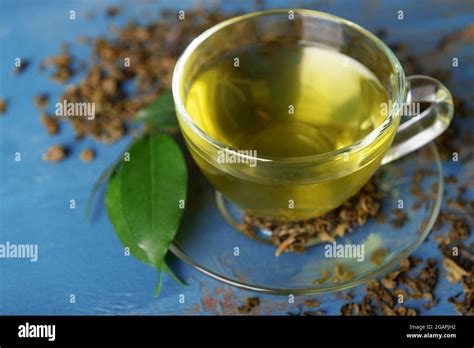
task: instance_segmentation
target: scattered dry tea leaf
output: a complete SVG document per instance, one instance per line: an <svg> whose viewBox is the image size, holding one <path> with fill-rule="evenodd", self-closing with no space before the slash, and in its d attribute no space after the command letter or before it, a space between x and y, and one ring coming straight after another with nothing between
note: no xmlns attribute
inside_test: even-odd
<svg viewBox="0 0 474 348"><path fill-rule="evenodd" d="M463 277L463 292L449 298L448 297L448 302L453 303L456 311L462 315L470 315L470 316L474 315L474 273L469 274L471 275Z"/></svg>
<svg viewBox="0 0 474 348"><path fill-rule="evenodd" d="M404 289L396 289L392 290L392 295L398 299L399 297L400 295L402 299L407 299L409 297L408 292Z"/></svg>
<svg viewBox="0 0 474 348"><path fill-rule="evenodd" d="M275 251L275 256L280 256L282 252L286 249L294 242L295 242L296 238L295 236L290 236L284 240L278 247Z"/></svg>
<svg viewBox="0 0 474 348"><path fill-rule="evenodd" d="M50 76L51 80L58 83L63 83L74 75L74 72L72 68L72 56L67 53L61 53L57 55L49 58L42 62L40 67L42 71L43 70L48 68L52 68L53 70Z"/></svg>
<svg viewBox="0 0 474 348"><path fill-rule="evenodd" d="M347 303L343 305L342 305L340 309L339 315L344 316L346 316L359 315L360 311L359 306L357 303Z"/></svg>
<svg viewBox="0 0 474 348"><path fill-rule="evenodd" d="M453 242L463 240L465 240L469 238L471 233L470 228L466 221L463 219L455 219L452 223L452 227L449 231L448 234L449 240Z"/></svg>
<svg viewBox="0 0 474 348"><path fill-rule="evenodd" d="M444 183L447 184L454 184L458 183L458 178L454 174L450 174L450 175L444 177ZM456 109L457 111L457 108Z"/></svg>
<svg viewBox="0 0 474 348"><path fill-rule="evenodd" d="M423 308L426 310L428 310L435 306L439 304L440 300L439 298L433 298L433 299L428 301L423 304Z"/></svg>
<svg viewBox="0 0 474 348"><path fill-rule="evenodd" d="M374 250L374 251L371 256L371 262L375 265L380 265L385 259L388 254L389 254L390 250L386 248L381 248Z"/></svg>
<svg viewBox="0 0 474 348"><path fill-rule="evenodd" d="M403 304L408 297L423 299L427 301L422 306L427 310L439 303L439 299L435 298L432 292L436 284L438 272L436 265L436 260L432 259L427 260L424 267L416 277L408 273L413 273L420 260L411 257L402 261L398 269L387 274L379 282L373 278L369 283L361 303L348 303L343 305L340 310L340 315L391 315L389 316L417 315L417 311L412 308L408 308L399 303L400 295ZM411 289L412 293L407 292L406 286Z"/></svg>
<svg viewBox="0 0 474 348"><path fill-rule="evenodd" d="M425 261L424 266L419 273L418 278L421 284L420 288L422 295L424 299L432 300L434 299L433 295L433 291L438 281L438 273L439 273L437 265L437 259L431 258Z"/></svg>
<svg viewBox="0 0 474 348"><path fill-rule="evenodd" d="M7 102L5 98L0 98L0 113L6 113L7 109Z"/></svg>
<svg viewBox="0 0 474 348"><path fill-rule="evenodd" d="M43 155L43 160L55 163L63 160L66 156L66 151L64 147L60 145L54 145L50 147L49 147L45 153Z"/></svg>
<svg viewBox="0 0 474 348"><path fill-rule="evenodd" d="M290 312L286 313L291 316L317 316L326 315L326 311L322 309L316 310L302 310L304 309L300 307L298 312L296 313ZM319 303L318 301L318 305L319 307Z"/></svg>
<svg viewBox="0 0 474 348"><path fill-rule="evenodd" d="M354 274L341 265L336 265L334 269L334 275L332 279L330 280L334 283L337 283L345 281L350 279L353 278Z"/></svg>
<svg viewBox="0 0 474 348"><path fill-rule="evenodd" d="M463 277L469 275L469 272L464 269L460 266L453 260L445 257L443 260L443 264L444 268L448 271L447 277L448 281L452 283L456 283L461 281Z"/></svg>
<svg viewBox="0 0 474 348"><path fill-rule="evenodd" d="M455 283L460 281L464 279L464 277L470 277L474 272L474 254L472 251L473 249L462 244L458 242L457 244L446 244L442 243L439 245L439 249L444 257L443 261L443 265L447 271L447 278L449 282Z"/></svg>
<svg viewBox="0 0 474 348"><path fill-rule="evenodd" d="M34 101L36 105L39 109L45 109L48 105L49 97L47 94L43 93L36 96L35 95Z"/></svg>
<svg viewBox="0 0 474 348"><path fill-rule="evenodd" d="M398 285L396 279L400 273L399 271L393 271L395 272L390 272L383 277L381 278L381 282L384 286L385 288L389 289L393 289Z"/></svg>
<svg viewBox="0 0 474 348"><path fill-rule="evenodd" d="M51 116L45 113L41 113L40 119L43 124L46 128L49 135L56 135L59 131L59 125L57 119L53 116Z"/></svg>
<svg viewBox="0 0 474 348"><path fill-rule="evenodd" d="M304 305L309 308L315 308L320 306L320 302L318 300L314 299L309 299L304 301Z"/></svg>
<svg viewBox="0 0 474 348"><path fill-rule="evenodd" d="M239 223L237 227L239 231L240 231L244 234L251 238L255 238L256 237L256 233L254 229L251 228L248 224L242 223L240 225Z"/></svg>
<svg viewBox="0 0 474 348"><path fill-rule="evenodd" d="M402 306L398 306L400 307L395 308L395 314L399 316L417 316L417 312L416 310L412 308L407 308Z"/></svg>
<svg viewBox="0 0 474 348"><path fill-rule="evenodd" d="M420 271L417 277L413 277L406 272L402 273L397 279L398 283L406 286L411 289L410 297L417 299L434 300L433 291L438 279L438 272L437 263L436 259L429 259L425 261L424 266Z"/></svg>
<svg viewBox="0 0 474 348"><path fill-rule="evenodd" d="M95 152L91 149L84 149L80 154L80 160L84 162L89 162L93 160L95 156Z"/></svg>
<svg viewBox="0 0 474 348"><path fill-rule="evenodd" d="M67 68L71 65L72 57L68 54L62 53L55 56L50 57L45 60L41 63L44 68L50 67L63 68Z"/></svg>
<svg viewBox="0 0 474 348"><path fill-rule="evenodd" d="M247 314L254 310L255 308L259 307L260 303L260 301L258 297L249 297L248 299L247 297L245 304L239 307L238 308L239 313L243 314Z"/></svg>
<svg viewBox="0 0 474 348"><path fill-rule="evenodd" d="M312 284L315 285L320 285L326 282L330 277L330 273L328 270L324 269L319 273L321 273L321 277L312 281Z"/></svg>
<svg viewBox="0 0 474 348"><path fill-rule="evenodd" d="M393 217L390 223L393 228L400 228L408 221L408 217L406 213L403 211L399 209L393 209L392 212Z"/></svg>

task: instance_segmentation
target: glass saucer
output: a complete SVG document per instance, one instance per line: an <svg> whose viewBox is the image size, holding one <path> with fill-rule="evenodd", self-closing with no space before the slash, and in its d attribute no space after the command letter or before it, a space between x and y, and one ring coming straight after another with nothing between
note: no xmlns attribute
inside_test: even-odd
<svg viewBox="0 0 474 348"><path fill-rule="evenodd" d="M431 143L422 149L392 163L380 167L380 189L386 193L382 203L382 210L388 217L384 223L377 222L372 218L363 226L355 227L353 231L336 240L337 244L365 245L364 261L359 261L355 258L333 258L325 256L326 245L333 243L327 242L310 246L302 253L285 253L275 257L276 246L246 236L232 226L239 222L240 209L218 195L217 204L214 190L197 168L193 167L189 176L193 178L189 192L187 207L180 229L170 249L173 254L196 269L211 277L230 285L258 292L286 295L291 294L297 295L314 294L337 291L353 287L385 273L396 267L400 261L410 255L421 243L429 233L439 213L443 190L443 179L440 159L435 145ZM429 173L421 182L423 190L427 195L427 199L413 209L418 200L411 191L413 175L420 170ZM403 210L409 218L401 227L394 227L391 223L392 211L398 207L400 200L403 200ZM334 282L335 268L343 269L346 275ZM380 253L381 249L385 251L384 259L373 262L374 252ZM219 211L218 204L225 211L224 215Z"/></svg>

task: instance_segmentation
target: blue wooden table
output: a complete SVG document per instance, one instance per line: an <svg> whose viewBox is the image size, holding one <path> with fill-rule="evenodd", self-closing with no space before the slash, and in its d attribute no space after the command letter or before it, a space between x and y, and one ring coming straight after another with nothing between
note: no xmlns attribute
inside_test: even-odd
<svg viewBox="0 0 474 348"><path fill-rule="evenodd" d="M0 243L39 244L38 262L22 259L0 259L0 314L234 314L247 297L259 295L261 306L252 314L278 314L297 313L308 297L297 297L295 303L289 304L286 297L255 294L224 285L201 274L178 260L174 260L173 266L189 286L182 287L166 276L160 296L157 300L153 296L157 278L155 271L132 258L123 255L123 249L112 228L103 209L99 210L91 223L84 221L84 210L91 187L98 176L131 141L127 137L112 145L100 145L89 139L74 143L72 130L64 123L59 135L54 138L47 136L33 101L35 95L48 90L55 100L63 88L48 80L37 68L40 61L58 52L61 42L72 42L80 35L96 36L107 33L108 23L124 24L128 18L148 12L148 17L153 17L161 6L179 10L193 5L191 1L163 1L159 4L110 1L0 0L0 96L9 99L8 111L0 119ZM373 31L384 28L388 30L387 42L405 42L420 57L433 49L441 36L455 31L474 21L474 7L472 1L329 1L266 1L263 7L303 7L325 11L350 19ZM474 54L472 45L458 52L460 66L452 71L454 77L448 85L453 94L460 96L472 95L474 84ZM416 301L406 304L420 309L422 314L455 314L453 306L446 299L460 291L462 287L446 282L446 271L441 267L440 280L434 292L442 301L427 312ZM66 160L55 165L44 162L41 157L46 148L57 143L67 145L71 152ZM473 180L473 163L445 162L443 166L445 174L456 173L463 180ZM338 314L340 306L345 302L340 293L317 296L327 314ZM442 259L431 236L414 254L420 257ZM223 10L254 11L254 3L250 1L224 1ZM103 15L105 7L111 4L122 4L125 10L118 18L108 19ZM78 154L89 146L98 152L98 158L87 165L79 161ZM32 64L20 75L15 77L12 71L16 57L28 58ZM365 285L353 289L357 299L363 296ZM451 65L451 58L447 56L445 61L439 60L440 68ZM86 20L86 14L90 9L96 12L95 20ZM69 21L69 10L76 10L76 21ZM74 52L86 58L88 52L86 47ZM404 10L404 21L397 20L398 10ZM75 210L69 207L71 198L76 202ZM15 153L21 153L21 161L15 161ZM465 126L473 128L472 120ZM473 199L472 190L467 193Z"/></svg>

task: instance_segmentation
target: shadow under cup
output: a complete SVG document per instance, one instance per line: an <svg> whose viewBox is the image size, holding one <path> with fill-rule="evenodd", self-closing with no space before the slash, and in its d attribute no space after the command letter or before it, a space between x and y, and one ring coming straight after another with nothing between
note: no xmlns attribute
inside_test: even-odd
<svg viewBox="0 0 474 348"><path fill-rule="evenodd" d="M379 166L392 143L400 121L400 113L392 109L382 123L366 136L352 145L330 152L305 157L275 158L249 157L212 138L196 125L186 110L183 102L196 76L219 57L248 45L299 43L303 42L335 50L358 61L370 70L378 79L388 95L387 103L393 105L404 103L407 97L404 74L399 62L390 50L372 34L360 27L337 17L313 11L299 10L275 10L246 15L225 21L203 33L190 44L177 63L173 78L173 90L180 127L188 147L194 159L213 186L226 197L245 211L256 216L288 221L309 219L333 210L358 191L370 178ZM223 152L241 159L240 163L223 163L218 158Z"/></svg>

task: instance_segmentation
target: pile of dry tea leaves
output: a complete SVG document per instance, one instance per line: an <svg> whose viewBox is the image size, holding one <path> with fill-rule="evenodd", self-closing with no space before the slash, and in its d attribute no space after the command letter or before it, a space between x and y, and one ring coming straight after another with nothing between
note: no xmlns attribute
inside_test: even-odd
<svg viewBox="0 0 474 348"><path fill-rule="evenodd" d="M447 278L449 282L462 284L462 292L456 294L448 299L449 302L453 303L457 312L464 315L474 315L474 241L466 245L471 235L471 227L473 223L474 209L474 200L469 202L463 197L466 191L466 187L460 184L455 191L456 197L447 199L446 207L439 214L435 227L435 232L441 230L444 225L448 225L445 233L436 235L434 239L439 243L438 247L443 257L443 265L447 272ZM444 180L452 184L457 184L455 177L448 177Z"/></svg>
<svg viewBox="0 0 474 348"><path fill-rule="evenodd" d="M296 313L290 311L286 314L293 316L322 316L327 314L327 312L323 309L319 309L319 308L321 304L317 299L307 299L307 301L306 299L301 307L300 305L298 312Z"/></svg>
<svg viewBox="0 0 474 348"><path fill-rule="evenodd" d="M63 45L60 53L41 62L40 70L49 74L50 79L65 86L63 93L59 98L59 102L86 103L95 103L95 118L91 120L84 117L64 117L74 128L76 141L86 136L90 136L101 142L111 143L123 137L128 131L127 124L139 110L157 98L162 92L170 87L173 68L179 55L192 39L209 27L225 19L224 15L216 11L206 11L199 9L186 10L186 20L179 20L177 11L162 10L157 17L158 19L149 23L142 23L131 19L125 27L110 26L111 35L104 37L79 37L76 44L90 45L92 54L89 61L81 61L70 52L70 44ZM48 105L48 93L40 93L34 101L40 112L40 118L50 136L57 135L60 129L57 118L44 111ZM57 148L64 148L59 144L55 146L53 155L46 153L43 159L55 162L67 157L66 150L61 157ZM106 9L106 16L113 17L120 14L121 9L115 6ZM81 159L87 163L94 156L89 152L81 155ZM82 77L77 83L69 84L70 79L77 75ZM1 101L0 109L6 109L6 101Z"/></svg>
<svg viewBox="0 0 474 348"><path fill-rule="evenodd" d="M448 272L447 277L451 283L456 283L460 282L462 285L463 291L447 299L449 302L453 303L457 312L464 315L474 315L474 254L472 250L474 249L474 243L471 243L469 247L467 247L462 244L456 244L451 246L440 244L440 249L444 256L443 265ZM453 257L453 248L457 251L457 255Z"/></svg>
<svg viewBox="0 0 474 348"><path fill-rule="evenodd" d="M449 128L435 141L442 160L465 166L466 175L462 178L453 173L444 178L444 182L448 189L446 191L449 196L445 199L432 233L434 241L438 242L443 266L447 272L447 280L452 283L461 283L462 291L448 298L449 302L453 303L457 312L464 315L474 315L474 243L468 241L471 235L471 230L474 225L474 200L469 201L466 197L468 192L474 191L474 182L468 178L474 167L467 165L474 160L474 135L471 128L465 125L472 125L474 95L472 92L461 97L453 95L455 112L455 116ZM394 50L404 66L407 74L420 73L429 75L449 84L453 79L453 70L442 62L450 62L455 52L474 43L474 24L470 24L454 32L441 38L435 48L420 59L405 45L394 45ZM412 179L412 192L422 203L431 192L424 192L418 184L422 177L431 173L418 173ZM418 209L420 204L415 204L411 209Z"/></svg>
<svg viewBox="0 0 474 348"><path fill-rule="evenodd" d="M306 245L309 240L317 239L322 242L333 242L339 237L343 237L347 232L351 233L356 226L361 226L365 224L369 218L383 219L383 216L378 216L381 206L381 202L384 195L378 188L378 177L373 177L358 193L332 212L316 218L304 221L294 222L277 222L268 219L255 217L249 214L244 214L242 220L241 229L246 235L255 236L254 228L261 228L271 232L270 241L278 247L275 253L278 257L284 251L300 252L304 251Z"/></svg>
<svg viewBox="0 0 474 348"><path fill-rule="evenodd" d="M447 280L452 283L461 283L462 291L448 298L448 302L453 303L455 310L461 315L474 315L474 243L465 244L470 239L474 213L474 201L469 201L463 197L468 190L466 186L459 183L459 179L454 175L447 175L444 180L446 185L457 185L449 190L454 193L454 197L447 197L445 205L440 213L433 229L433 240L437 242L442 256L442 264L447 272ZM401 295L404 303L409 298L426 301L422 305L423 310L428 310L439 303L439 298L435 297L433 293L437 283L439 274L438 261L432 258L424 261L424 266L415 277L414 275L416 266L421 263L421 259L409 258L401 262L400 267L396 270L387 274L378 281L374 279L369 284L361 303L349 302L341 307L340 315L416 315L417 311L413 308L406 308L397 302ZM412 179L412 192L421 201L425 200L427 195L432 193L419 193L420 185L423 178L432 174L427 172L417 172ZM319 279L323 282L331 278L328 271L326 276ZM414 209L420 208L415 204ZM444 233L440 233L444 226Z"/></svg>

